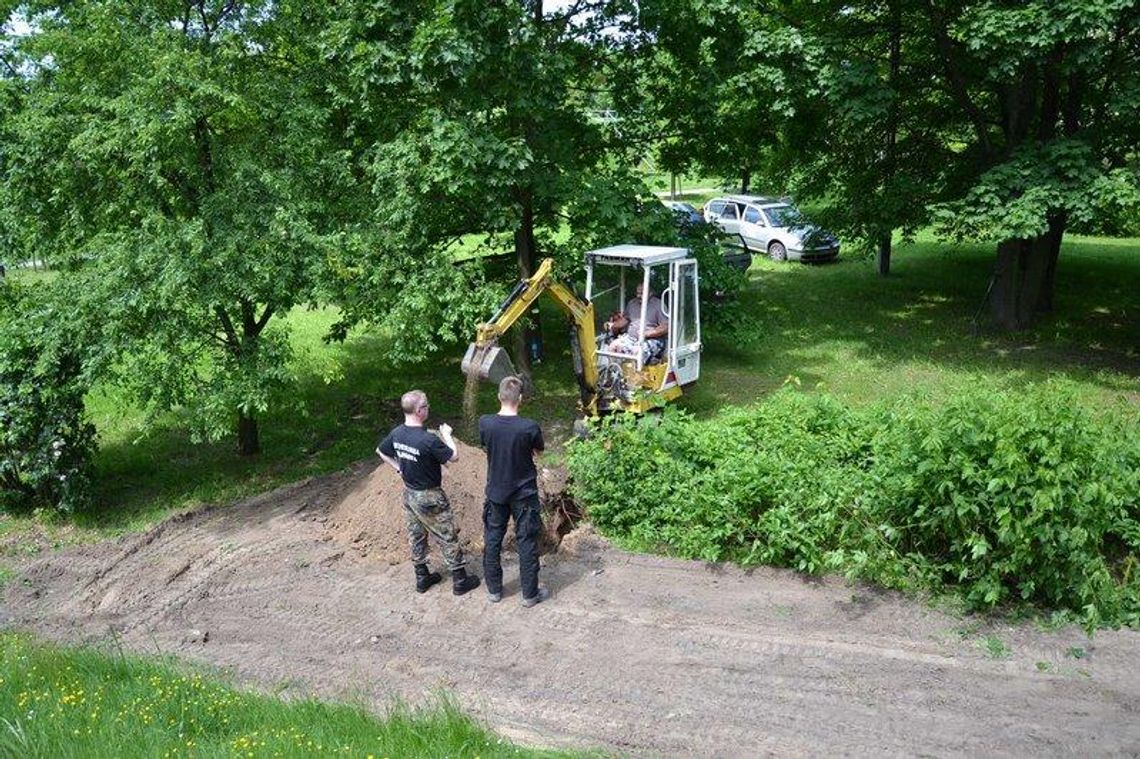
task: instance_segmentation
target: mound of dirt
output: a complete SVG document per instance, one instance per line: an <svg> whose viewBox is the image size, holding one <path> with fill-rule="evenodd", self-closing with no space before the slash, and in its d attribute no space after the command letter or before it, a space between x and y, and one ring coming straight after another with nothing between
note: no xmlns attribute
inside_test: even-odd
<svg viewBox="0 0 1140 759"><path fill-rule="evenodd" d="M378 459L375 468L328 510L326 527L333 540L354 549L359 555L373 561L397 564L410 560L402 499L403 485L398 474ZM445 466L443 486L455 514L461 544L469 560L478 560L483 548L482 516L486 478L486 457L482 450L456 440L460 460ZM544 507L544 523L547 529L539 550L545 553L555 550L562 534L572 528L574 520L567 515L569 499L565 492L565 476L558 470L543 468L540 472L540 498ZM428 548L432 564L440 564L438 549ZM509 530L505 548L513 551L513 537Z"/></svg>

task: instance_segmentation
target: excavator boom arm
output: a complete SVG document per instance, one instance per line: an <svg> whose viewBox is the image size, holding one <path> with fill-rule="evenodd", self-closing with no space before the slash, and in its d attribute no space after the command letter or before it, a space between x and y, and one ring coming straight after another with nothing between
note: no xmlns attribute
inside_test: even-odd
<svg viewBox="0 0 1140 759"><path fill-rule="evenodd" d="M534 302L550 284L553 265L553 260L548 258L543 260L537 270L529 279L521 281L499 308L489 322L479 325L477 329L476 343L481 347L497 341L522 315L526 313Z"/></svg>
<svg viewBox="0 0 1140 759"><path fill-rule="evenodd" d="M465 372L470 365L479 363L480 354L493 348L498 339L526 312L543 292L548 292L551 297L563 310L573 324L576 341L576 362L580 358L580 367L576 366L583 391L583 402L589 412L596 413L596 391L598 380L593 304L577 297L571 289L553 277L553 260L548 258L543 260L533 275L519 284L503 303L489 322L479 325L476 332L476 341L468 351L468 357L464 359Z"/></svg>

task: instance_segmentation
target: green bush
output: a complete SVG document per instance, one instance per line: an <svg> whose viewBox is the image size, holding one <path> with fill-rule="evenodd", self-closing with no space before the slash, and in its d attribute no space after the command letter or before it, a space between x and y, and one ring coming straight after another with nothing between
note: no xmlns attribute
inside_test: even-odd
<svg viewBox="0 0 1140 759"><path fill-rule="evenodd" d="M19 294L12 285L1 285L0 300L7 315L0 323L0 510L46 507L69 511L86 504L90 493L88 465L95 448L95 431L84 415L84 397L88 388L82 377L82 364L77 346L70 340L45 299Z"/></svg>
<svg viewBox="0 0 1140 759"><path fill-rule="evenodd" d="M1135 423L1123 424L1120 419L1094 419L1084 412L1071 388L1050 384L1024 393L975 392L955 399L940 408L897 406L879 417L875 432L875 497L871 507L880 522L897 526L897 549L922 561L941 582L962 585L971 604L986 606L1017 599L1080 612L1087 621L1137 619L1140 586L1132 568L1140 554L1140 440Z"/></svg>
<svg viewBox="0 0 1140 759"><path fill-rule="evenodd" d="M610 419L601 423L591 439L573 444L568 457L576 494L600 530L633 549L662 551L692 558L785 566L809 572L839 571L894 587L958 589L974 608L1021 601L1072 613L1090 625L1140 622L1140 580L1135 567L1140 554L1140 435L1135 412L1127 409L1115 418L1089 415L1066 384L1050 383L1008 393L979 388L937 406L912 397L891 405L852 411L829 397L784 390L758 406L730 410L706 422L672 409L660 417Z"/></svg>

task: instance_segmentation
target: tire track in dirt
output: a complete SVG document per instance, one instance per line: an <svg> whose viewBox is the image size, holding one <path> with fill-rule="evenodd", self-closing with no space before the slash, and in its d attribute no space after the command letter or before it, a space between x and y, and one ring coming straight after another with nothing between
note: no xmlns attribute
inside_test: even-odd
<svg viewBox="0 0 1140 759"><path fill-rule="evenodd" d="M770 569L752 571L622 553L584 531L572 534L560 553L545 558L544 578L555 592L552 601L527 611L518 605L517 566L508 554L503 603L489 605L481 591L456 599L445 585L421 596L411 591L411 570L337 541L325 522L346 498L359 496L371 471L366 466L327 478L310 480L226 508L204 509L170 520L140 536L62 551L26 564L0 600L0 618L47 636L71 641L104 638L110 631L141 652L159 649L233 669L249 683L333 697L364 697L383 709L394 695L416 703L443 687L509 737L550 745L602 746L630 754L717 756L852 754L1137 755L1140 751L1140 634L1129 631L1099 633L1091 643L1076 629L1051 633L946 615L895 593ZM991 659L978 643L983 632L1008 640L1009 658ZM1064 653L1074 646L1088 652L1079 662Z"/></svg>

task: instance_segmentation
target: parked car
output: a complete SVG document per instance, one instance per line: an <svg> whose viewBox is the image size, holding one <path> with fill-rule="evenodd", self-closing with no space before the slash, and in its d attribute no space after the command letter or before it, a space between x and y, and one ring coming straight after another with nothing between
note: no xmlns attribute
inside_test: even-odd
<svg viewBox="0 0 1140 759"><path fill-rule="evenodd" d="M663 201L664 205L673 212L677 226L683 237L691 235L697 236L704 235L708 226L704 216L698 209L689 203L678 201ZM722 247L724 261L732 267L745 272L752 264L752 253L742 240L735 242L730 241Z"/></svg>
<svg viewBox="0 0 1140 759"><path fill-rule="evenodd" d="M840 244L835 236L806 221L796 207L785 200L761 196L731 195L712 199L704 206L704 218L709 223L714 224L728 236L738 235L752 252L762 252L774 260L824 261L833 260L839 255Z"/></svg>
<svg viewBox="0 0 1140 759"><path fill-rule="evenodd" d="M691 225L702 225L706 222L701 212L690 203L678 201L663 201L664 205L672 211L680 224Z"/></svg>

